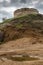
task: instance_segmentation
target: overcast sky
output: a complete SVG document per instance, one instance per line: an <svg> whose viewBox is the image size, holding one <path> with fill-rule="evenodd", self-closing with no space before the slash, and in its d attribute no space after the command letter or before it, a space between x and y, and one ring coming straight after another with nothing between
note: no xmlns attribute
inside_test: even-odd
<svg viewBox="0 0 43 65"><path fill-rule="evenodd" d="M40 13L43 13L43 0L0 0L0 21L1 21L3 17L7 17L8 18L13 17L13 12L17 9L23 7L27 7L34 8L38 9Z"/></svg>

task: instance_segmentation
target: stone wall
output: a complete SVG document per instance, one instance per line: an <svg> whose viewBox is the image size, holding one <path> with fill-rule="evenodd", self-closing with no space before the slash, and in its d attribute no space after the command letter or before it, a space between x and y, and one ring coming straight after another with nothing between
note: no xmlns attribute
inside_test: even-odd
<svg viewBox="0 0 43 65"><path fill-rule="evenodd" d="M37 10L33 8L23 8L16 10L14 13L14 17L25 16L23 15L32 14L39 14L38 10Z"/></svg>

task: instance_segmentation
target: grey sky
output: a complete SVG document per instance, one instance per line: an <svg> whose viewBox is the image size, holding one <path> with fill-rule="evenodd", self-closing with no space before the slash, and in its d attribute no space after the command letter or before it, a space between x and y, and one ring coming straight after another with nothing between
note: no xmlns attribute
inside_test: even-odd
<svg viewBox="0 0 43 65"><path fill-rule="evenodd" d="M19 8L24 7L28 7L32 8L30 7L38 9L40 13L43 13L43 0L0 0L0 20L4 17L8 17L9 18L13 16L13 11L14 11Z"/></svg>

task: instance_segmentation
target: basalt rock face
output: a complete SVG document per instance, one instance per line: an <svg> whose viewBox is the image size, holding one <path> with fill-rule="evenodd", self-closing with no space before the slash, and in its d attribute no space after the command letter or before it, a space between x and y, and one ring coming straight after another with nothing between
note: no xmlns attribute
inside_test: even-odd
<svg viewBox="0 0 43 65"><path fill-rule="evenodd" d="M39 14L38 10L33 8L23 8L16 10L14 13L14 17L17 17L29 14Z"/></svg>

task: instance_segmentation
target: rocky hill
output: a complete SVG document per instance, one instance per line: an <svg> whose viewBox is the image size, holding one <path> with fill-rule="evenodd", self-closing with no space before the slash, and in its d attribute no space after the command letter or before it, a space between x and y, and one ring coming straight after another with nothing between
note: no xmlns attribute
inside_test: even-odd
<svg viewBox="0 0 43 65"><path fill-rule="evenodd" d="M0 42L7 42L8 41L17 39L25 37L34 36L43 36L43 15L39 14L32 14L28 15L17 18L10 19L6 20L1 24L0 25Z"/></svg>
<svg viewBox="0 0 43 65"><path fill-rule="evenodd" d="M0 65L43 65L43 15L38 13L39 14L27 14L23 16L18 17L9 19L2 21L4 22L0 24L0 45L1 43L0 48Z"/></svg>

